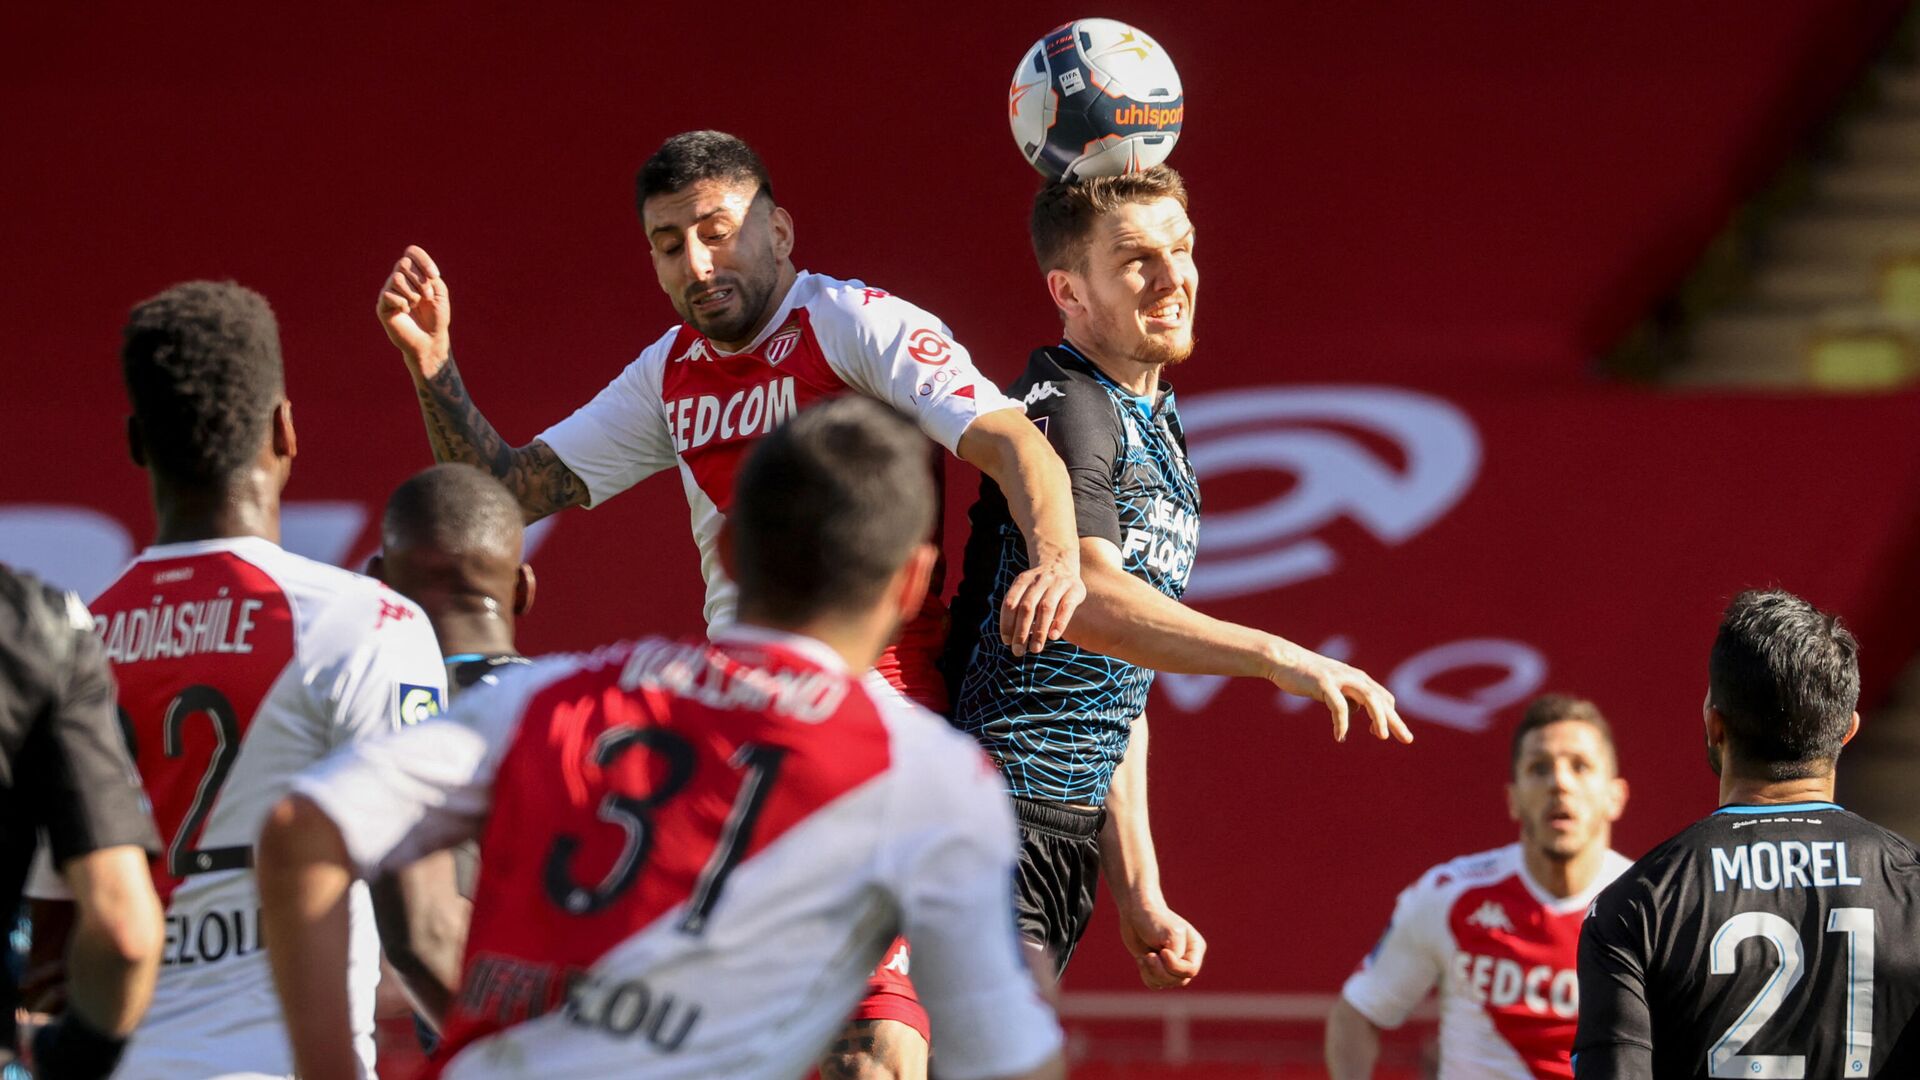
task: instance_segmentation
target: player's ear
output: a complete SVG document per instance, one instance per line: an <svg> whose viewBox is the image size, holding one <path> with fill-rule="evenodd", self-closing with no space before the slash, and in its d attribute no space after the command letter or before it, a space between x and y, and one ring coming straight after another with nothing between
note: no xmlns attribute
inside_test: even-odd
<svg viewBox="0 0 1920 1080"><path fill-rule="evenodd" d="M368 559L365 569L365 575L385 583L384 570L384 557L382 553L377 552Z"/></svg>
<svg viewBox="0 0 1920 1080"><path fill-rule="evenodd" d="M1850 742L1858 732L1860 725L1860 716L1857 711L1852 714L1849 727L1842 741L1843 746Z"/></svg>
<svg viewBox="0 0 1920 1080"><path fill-rule="evenodd" d="M769 211L769 223L773 233L773 251L777 258L784 259L789 258L795 245L795 232L793 220L787 210L783 207L776 205Z"/></svg>
<svg viewBox="0 0 1920 1080"><path fill-rule="evenodd" d="M128 450L133 463L138 467L145 469L148 463L141 426L137 416L129 414L126 423L126 434L128 442Z"/></svg>
<svg viewBox="0 0 1920 1080"><path fill-rule="evenodd" d="M1510 819L1517 823L1523 820L1518 800L1517 785L1510 781L1505 787L1507 806Z"/></svg>
<svg viewBox="0 0 1920 1080"><path fill-rule="evenodd" d="M934 568L938 560L938 550L932 543L923 543L916 546L909 555L896 578L897 589L895 598L899 613L904 618L910 618L922 608L929 590Z"/></svg>
<svg viewBox="0 0 1920 1080"><path fill-rule="evenodd" d="M1608 809L1608 822L1617 822L1624 813L1630 794L1628 782L1624 778L1616 777L1609 782L1609 790L1611 797Z"/></svg>
<svg viewBox="0 0 1920 1080"><path fill-rule="evenodd" d="M525 615L533 607L536 591L536 577L531 565L523 562L518 568L514 595L513 612L516 617Z"/></svg>
<svg viewBox="0 0 1920 1080"><path fill-rule="evenodd" d="M297 442L291 412L292 407L289 400L283 399L274 409L271 423L273 452L275 456L289 461L297 455Z"/></svg>
<svg viewBox="0 0 1920 1080"><path fill-rule="evenodd" d="M1061 268L1047 271L1046 280L1049 292L1057 308L1064 317L1071 318L1084 315L1087 309L1084 297L1084 284L1077 275Z"/></svg>

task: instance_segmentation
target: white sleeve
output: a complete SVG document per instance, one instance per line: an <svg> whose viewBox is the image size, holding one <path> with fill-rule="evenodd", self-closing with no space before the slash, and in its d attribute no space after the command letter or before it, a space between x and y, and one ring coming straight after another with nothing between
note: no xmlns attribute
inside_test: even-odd
<svg viewBox="0 0 1920 1080"><path fill-rule="evenodd" d="M644 351L590 401L537 436L587 485L590 507L597 506L653 474L675 466L676 459L661 393L662 369L678 332L673 330Z"/></svg>
<svg viewBox="0 0 1920 1080"><path fill-rule="evenodd" d="M1443 960L1435 933L1434 915L1439 906L1425 878L1401 892L1389 927L1360 967L1345 983L1341 992L1346 1001L1373 1023L1384 1029L1398 1028L1441 977Z"/></svg>
<svg viewBox="0 0 1920 1080"><path fill-rule="evenodd" d="M311 800L336 824L358 874L367 879L479 835L491 806L493 781L524 707L526 695L518 690L527 677L518 672L498 685L480 685L466 691L453 712L381 737L350 744L295 776L290 790Z"/></svg>
<svg viewBox="0 0 1920 1080"><path fill-rule="evenodd" d="M908 302L878 290L865 290L856 283L835 283L810 307L816 314L813 325L829 364L847 384L914 417L926 435L954 453L963 434L978 416L1001 409L1021 407L978 371L969 355L940 320Z"/></svg>
<svg viewBox="0 0 1920 1080"><path fill-rule="evenodd" d="M440 713L447 699L445 667L436 636L424 612L411 601L384 587L342 599L312 636L308 688L321 715L331 718L326 731L329 746L335 747L392 732Z"/></svg>
<svg viewBox="0 0 1920 1080"><path fill-rule="evenodd" d="M911 979L939 1037L939 1075L950 1080L1013 1075L1033 1069L1061 1048L1062 1034L1053 1013L1040 996L1024 958L1014 917L1013 882L1018 833L1001 774L970 738L928 715L919 721L942 726L895 760L900 773L890 815L890 880L901 903L903 932L912 947Z"/></svg>

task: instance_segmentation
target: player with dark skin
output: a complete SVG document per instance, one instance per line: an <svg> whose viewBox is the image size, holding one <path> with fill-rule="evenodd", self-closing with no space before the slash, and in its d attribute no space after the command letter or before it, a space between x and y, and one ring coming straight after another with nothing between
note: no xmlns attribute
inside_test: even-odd
<svg viewBox="0 0 1920 1080"><path fill-rule="evenodd" d="M521 560L524 530L517 502L495 479L471 465L452 463L433 466L406 480L390 497L381 523L382 549L368 564L368 573L421 606L432 625L448 665L450 697L494 675L500 668L527 663L514 644L516 619L532 608L536 581L532 567ZM418 1011L437 1026L457 986L471 907L467 898L475 872L470 853L458 849L422 858L405 874L374 882L371 891L386 956Z"/></svg>

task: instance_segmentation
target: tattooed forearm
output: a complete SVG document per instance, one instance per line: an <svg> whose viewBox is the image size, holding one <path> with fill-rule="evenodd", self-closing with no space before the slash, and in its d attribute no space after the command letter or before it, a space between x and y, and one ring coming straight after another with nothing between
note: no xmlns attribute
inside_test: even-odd
<svg viewBox="0 0 1920 1080"><path fill-rule="evenodd" d="M438 462L458 461L484 468L497 478L517 497L528 523L568 507L585 504L588 494L584 482L545 444L537 439L525 447L510 447L472 401L451 356L439 372L417 384L417 390L432 451Z"/></svg>

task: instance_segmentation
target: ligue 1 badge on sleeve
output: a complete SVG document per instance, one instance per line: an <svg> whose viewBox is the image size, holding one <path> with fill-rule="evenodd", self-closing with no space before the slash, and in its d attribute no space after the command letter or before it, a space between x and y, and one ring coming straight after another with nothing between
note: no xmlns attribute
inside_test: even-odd
<svg viewBox="0 0 1920 1080"><path fill-rule="evenodd" d="M442 702L440 692L436 687L417 684L399 683L396 692L396 714L400 726L409 726L439 715L442 710Z"/></svg>

